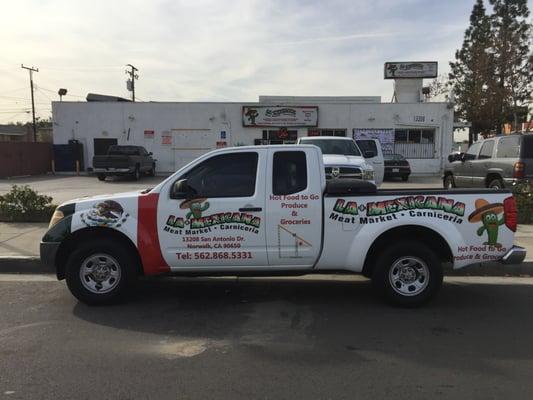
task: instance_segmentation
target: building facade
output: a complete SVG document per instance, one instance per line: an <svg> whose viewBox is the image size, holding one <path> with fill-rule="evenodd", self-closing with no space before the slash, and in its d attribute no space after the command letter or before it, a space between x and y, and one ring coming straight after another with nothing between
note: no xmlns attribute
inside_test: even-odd
<svg viewBox="0 0 533 400"><path fill-rule="evenodd" d="M52 109L54 125L53 132L54 144L66 144L73 139L83 144L85 164L90 170L94 154L103 154L110 144L142 145L155 155L158 173L171 173L203 153L217 148L229 146L293 143L298 137L306 136L329 135L355 137L378 137L385 152L402 154L408 158L414 175L428 175L440 173L452 148L453 136L453 108L449 103L427 102L382 103L380 97L291 97L261 96L258 102L244 103L220 102L52 102Z"/></svg>

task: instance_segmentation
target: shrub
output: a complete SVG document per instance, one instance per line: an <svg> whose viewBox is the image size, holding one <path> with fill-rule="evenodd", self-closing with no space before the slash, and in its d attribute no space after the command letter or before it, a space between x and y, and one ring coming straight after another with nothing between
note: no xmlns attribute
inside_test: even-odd
<svg viewBox="0 0 533 400"><path fill-rule="evenodd" d="M533 224L533 183L528 182L524 183L518 184L513 187L513 193L516 200L517 209L518 213L518 224Z"/></svg>
<svg viewBox="0 0 533 400"><path fill-rule="evenodd" d="M0 221L9 222L48 222L56 207L52 202L52 197L39 194L28 186L21 186L13 185L10 192L4 195L0 195Z"/></svg>

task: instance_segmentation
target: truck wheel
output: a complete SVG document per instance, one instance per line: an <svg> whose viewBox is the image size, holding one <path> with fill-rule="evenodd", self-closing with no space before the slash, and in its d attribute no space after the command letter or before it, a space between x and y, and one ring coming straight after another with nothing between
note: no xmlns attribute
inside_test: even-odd
<svg viewBox="0 0 533 400"><path fill-rule="evenodd" d="M488 187L494 189L500 189L504 188L504 185L502 180L500 179L494 179L489 183Z"/></svg>
<svg viewBox="0 0 533 400"><path fill-rule="evenodd" d="M456 187L453 175L449 174L445 176L443 183L444 188L447 189L451 189Z"/></svg>
<svg viewBox="0 0 533 400"><path fill-rule="evenodd" d="M99 181L105 181L106 177L106 175L104 174L97 174L97 177Z"/></svg>
<svg viewBox="0 0 533 400"><path fill-rule="evenodd" d="M154 177L155 175L155 164L152 164L152 166L150 170L149 169L148 174L150 177Z"/></svg>
<svg viewBox="0 0 533 400"><path fill-rule="evenodd" d="M387 248L377 257L375 266L372 275L372 283L377 292L392 304L404 307L417 307L429 301L437 292L442 285L443 273L441 262L433 250L420 242L408 241L403 241L391 245Z"/></svg>
<svg viewBox="0 0 533 400"><path fill-rule="evenodd" d="M135 181L136 181L140 180L141 176L139 166L136 166L134 172L132 176Z"/></svg>
<svg viewBox="0 0 533 400"><path fill-rule="evenodd" d="M133 285L137 277L138 263L131 251L121 244L93 240L82 244L73 251L67 261L66 268L66 280L68 288L75 297L82 302L89 305L101 305L110 304L124 298Z"/></svg>

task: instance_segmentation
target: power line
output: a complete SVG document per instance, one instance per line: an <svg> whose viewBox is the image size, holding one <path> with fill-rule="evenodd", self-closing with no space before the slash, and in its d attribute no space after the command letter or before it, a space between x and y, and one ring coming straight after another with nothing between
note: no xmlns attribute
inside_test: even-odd
<svg viewBox="0 0 533 400"><path fill-rule="evenodd" d="M37 138L36 131L35 108L34 97L33 76L33 72L39 72L38 68L30 67L26 67L22 64L21 63L21 68L29 71L30 83L31 93L32 111L33 129L34 137L34 141L35 143Z"/></svg>

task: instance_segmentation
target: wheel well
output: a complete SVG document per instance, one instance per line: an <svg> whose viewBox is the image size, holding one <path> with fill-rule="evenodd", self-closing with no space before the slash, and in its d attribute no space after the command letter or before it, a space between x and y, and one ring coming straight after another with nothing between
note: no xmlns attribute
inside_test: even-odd
<svg viewBox="0 0 533 400"><path fill-rule="evenodd" d="M496 173L489 173L486 178L485 181L485 186L488 187L488 186L492 180L499 179L497 180L502 180L500 174Z"/></svg>
<svg viewBox="0 0 533 400"><path fill-rule="evenodd" d="M126 247L135 254L138 262L139 274L143 274L142 262L140 256L136 247L129 237L118 231L110 228L100 227L88 227L74 232L61 243L56 256L56 263L57 275L59 279L64 279L65 275L66 262L71 253L75 248L77 243L81 243L85 241L96 239L105 241L112 240L116 243L119 243Z"/></svg>
<svg viewBox="0 0 533 400"><path fill-rule="evenodd" d="M399 227L393 228L381 234L372 244L366 256L362 272L365 277L370 277L377 257L381 249L389 243L400 240L414 240L424 244L434 251L442 262L453 262L453 254L447 242L438 232L426 227L415 225L405 225Z"/></svg>

